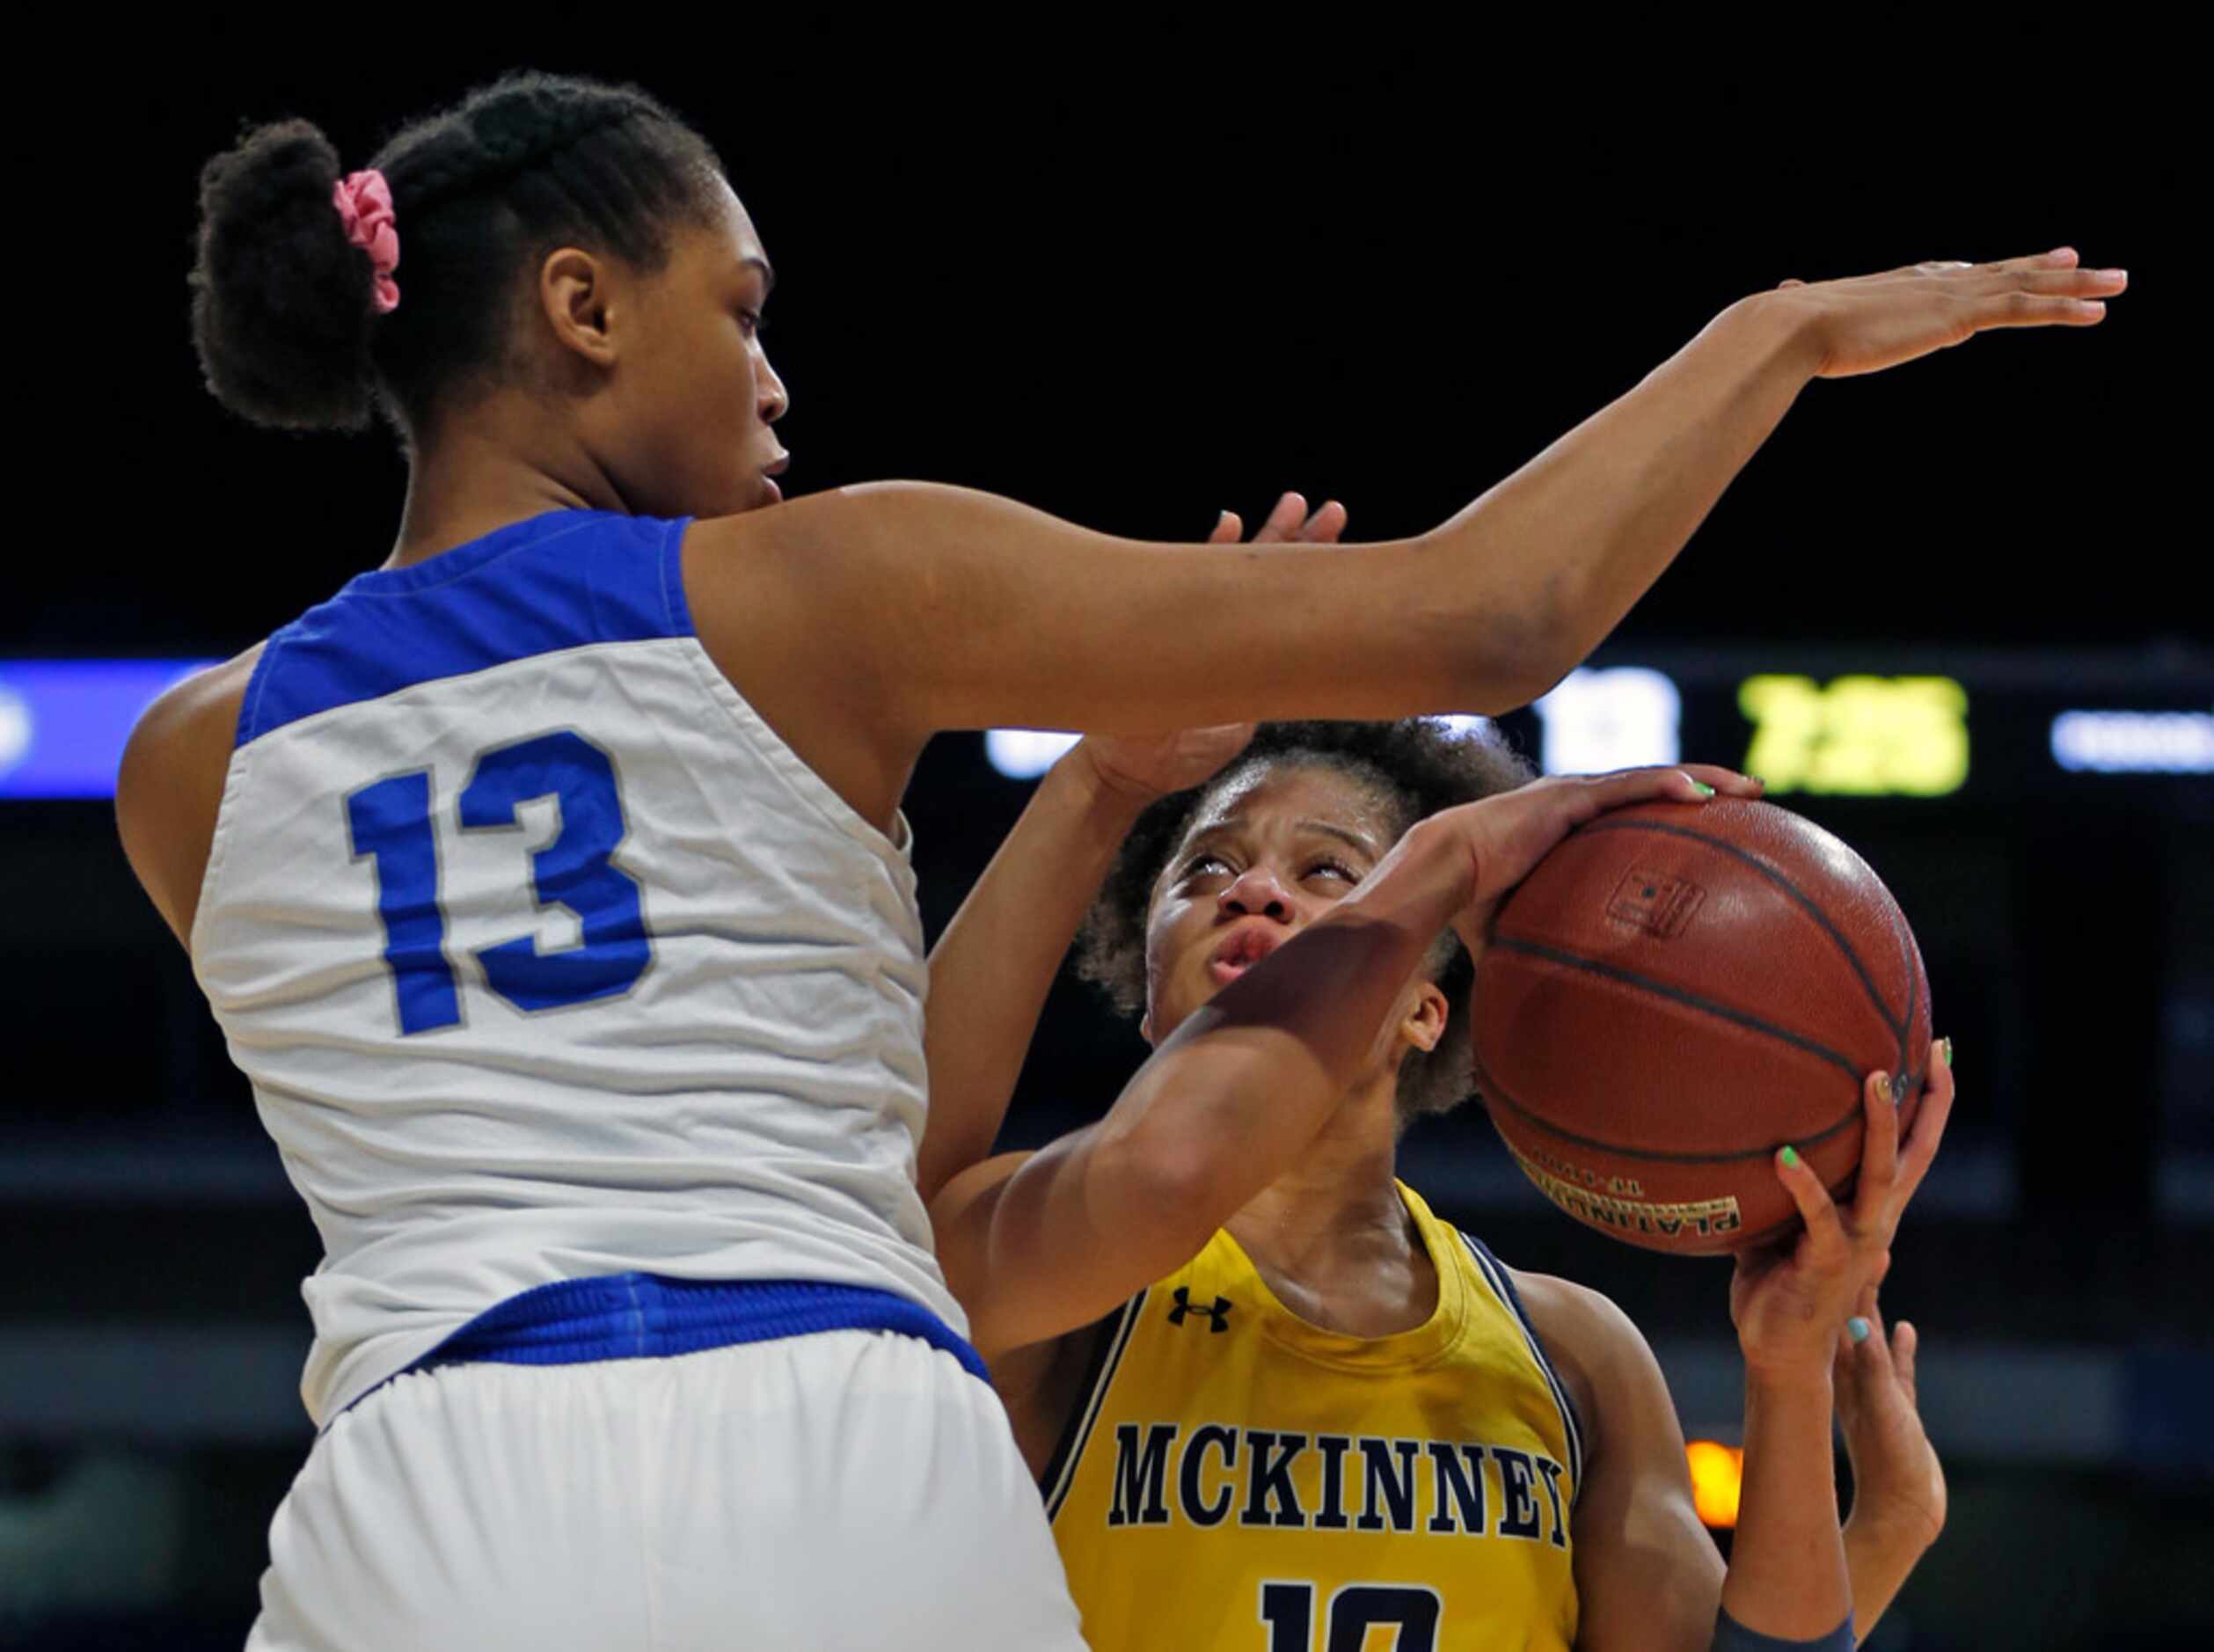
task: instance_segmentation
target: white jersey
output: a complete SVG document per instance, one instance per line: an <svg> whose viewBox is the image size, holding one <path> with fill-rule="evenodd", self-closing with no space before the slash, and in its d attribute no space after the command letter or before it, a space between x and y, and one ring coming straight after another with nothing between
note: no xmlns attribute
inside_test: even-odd
<svg viewBox="0 0 2214 1652"><path fill-rule="evenodd" d="M270 640L246 693L191 944L196 971L327 1253L303 1288L317 1332L302 1393L319 1424L504 1297L559 1280L633 1271L698 1280L807 1280L891 1290L966 1331L936 1263L912 1171L925 1112L924 953L902 818L896 844L856 815L740 698L693 636L680 572L684 523L570 510L535 517L411 567L368 573Z"/></svg>

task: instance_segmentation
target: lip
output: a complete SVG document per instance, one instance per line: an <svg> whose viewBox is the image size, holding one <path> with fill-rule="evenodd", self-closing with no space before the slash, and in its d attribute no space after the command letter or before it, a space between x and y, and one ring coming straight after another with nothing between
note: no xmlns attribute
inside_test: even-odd
<svg viewBox="0 0 2214 1652"><path fill-rule="evenodd" d="M787 452L780 452L778 457L771 463L763 467L763 473L772 478L783 474L791 464L791 455Z"/></svg>
<svg viewBox="0 0 2214 1652"><path fill-rule="evenodd" d="M1276 950L1290 938L1282 926L1264 918L1253 918L1233 926L1210 954L1208 965L1209 976L1220 985L1233 981Z"/></svg>

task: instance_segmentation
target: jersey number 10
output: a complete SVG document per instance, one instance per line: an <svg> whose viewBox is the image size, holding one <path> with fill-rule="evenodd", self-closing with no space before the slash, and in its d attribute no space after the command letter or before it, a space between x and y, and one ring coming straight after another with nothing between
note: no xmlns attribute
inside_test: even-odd
<svg viewBox="0 0 2214 1652"><path fill-rule="evenodd" d="M487 986L519 1010L539 1011L618 996L633 987L651 962L638 881L610 859L628 830L613 765L605 751L573 731L562 729L479 752L457 801L458 827L462 832L516 831L518 806L549 795L558 801L559 829L553 840L530 854L528 874L538 906L566 906L581 922L581 945L546 953L528 934L480 949L474 954ZM400 1033L412 1035L457 1025L463 1020L455 971L445 953L446 921L440 897L437 836L432 817L430 770L386 776L348 794L345 800L352 856L374 859L386 964L394 976Z"/></svg>
<svg viewBox="0 0 2214 1652"><path fill-rule="evenodd" d="M1323 1641L1319 1652L1363 1652L1370 1627L1396 1627L1395 1652L1435 1652L1442 1605L1436 1592L1424 1586L1347 1584L1335 1590L1329 1599ZM1313 1652L1314 1583L1304 1582L1268 1582L1260 1586L1260 1615L1269 1634L1267 1652Z"/></svg>

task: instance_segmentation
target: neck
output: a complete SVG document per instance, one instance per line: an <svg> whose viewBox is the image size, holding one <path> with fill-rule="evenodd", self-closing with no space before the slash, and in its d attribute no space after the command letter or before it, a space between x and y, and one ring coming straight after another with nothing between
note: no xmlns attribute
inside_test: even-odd
<svg viewBox="0 0 2214 1652"><path fill-rule="evenodd" d="M1385 1072L1350 1093L1295 1170L1271 1184L1224 1224L1250 1258L1267 1273L1328 1290L1337 1275L1372 1268L1380 1261L1423 1254L1396 1186L1395 1073Z"/></svg>
<svg viewBox="0 0 2214 1652"><path fill-rule="evenodd" d="M617 488L570 432L546 434L543 409L515 407L511 394L497 393L484 403L471 404L467 417L442 420L415 442L399 534L385 567L408 567L530 516L560 508L628 510Z"/></svg>

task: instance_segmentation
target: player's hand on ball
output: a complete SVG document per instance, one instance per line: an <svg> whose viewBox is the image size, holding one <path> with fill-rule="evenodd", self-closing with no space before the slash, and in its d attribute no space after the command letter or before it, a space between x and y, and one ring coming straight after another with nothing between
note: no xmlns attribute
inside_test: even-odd
<svg viewBox="0 0 2214 1652"><path fill-rule="evenodd" d="M1158 736L1086 736L1076 749L1080 761L1091 762L1104 786L1141 802L1204 782L1225 766L1250 741L1255 725L1247 723L1190 729ZM1253 537L1253 544L1289 543L1335 544L1347 522L1346 508L1334 500L1310 515L1301 494L1286 493ZM1237 513L1224 511L1206 543L1217 545L1239 543L1244 529Z"/></svg>
<svg viewBox="0 0 2214 1652"><path fill-rule="evenodd" d="M2125 290L2128 277L2121 269L2082 269L2073 248L1984 264L1935 260L1864 277L1808 283L1794 280L1743 303L1765 305L1793 318L1814 358L1816 376L1839 377L1882 370L1962 342L1983 330L2005 327L2089 326L2103 319L2106 300Z"/></svg>
<svg viewBox="0 0 2214 1652"><path fill-rule="evenodd" d="M1450 833L1472 862L1470 894L1450 921L1472 955L1481 954L1500 903L1572 830L1611 810L1649 801L1673 800L1696 805L1716 794L1757 799L1763 787L1758 780L1714 765L1686 764L1586 776L1548 777L1503 793L1440 812L1424 824L1430 830Z"/></svg>
<svg viewBox="0 0 2214 1652"><path fill-rule="evenodd" d="M1772 1163L1805 1224L1798 1238L1770 1249L1739 1254L1731 1288L1731 1312L1750 1372L1786 1378L1823 1371L1834 1358L1836 1343L1862 1293L1882 1276L1901 1213L1926 1173L1939 1147L1955 1095L1952 1074L1940 1042L1928 1050L1928 1082L1909 1139L1901 1144L1889 1073L1871 1073L1863 1085L1864 1144L1853 1196L1844 1208L1835 1203L1805 1159L1789 1147L1779 1151Z"/></svg>
<svg viewBox="0 0 2214 1652"><path fill-rule="evenodd" d="M1834 1400L1855 1483L1852 1518L1902 1549L1918 1554L1932 1545L1943 1528L1948 1506L1943 1468L1918 1415L1916 1381L1917 1332L1911 1324L1902 1321L1887 1335L1873 1283L1863 1291L1847 1330L1838 1335L1832 1372Z"/></svg>

